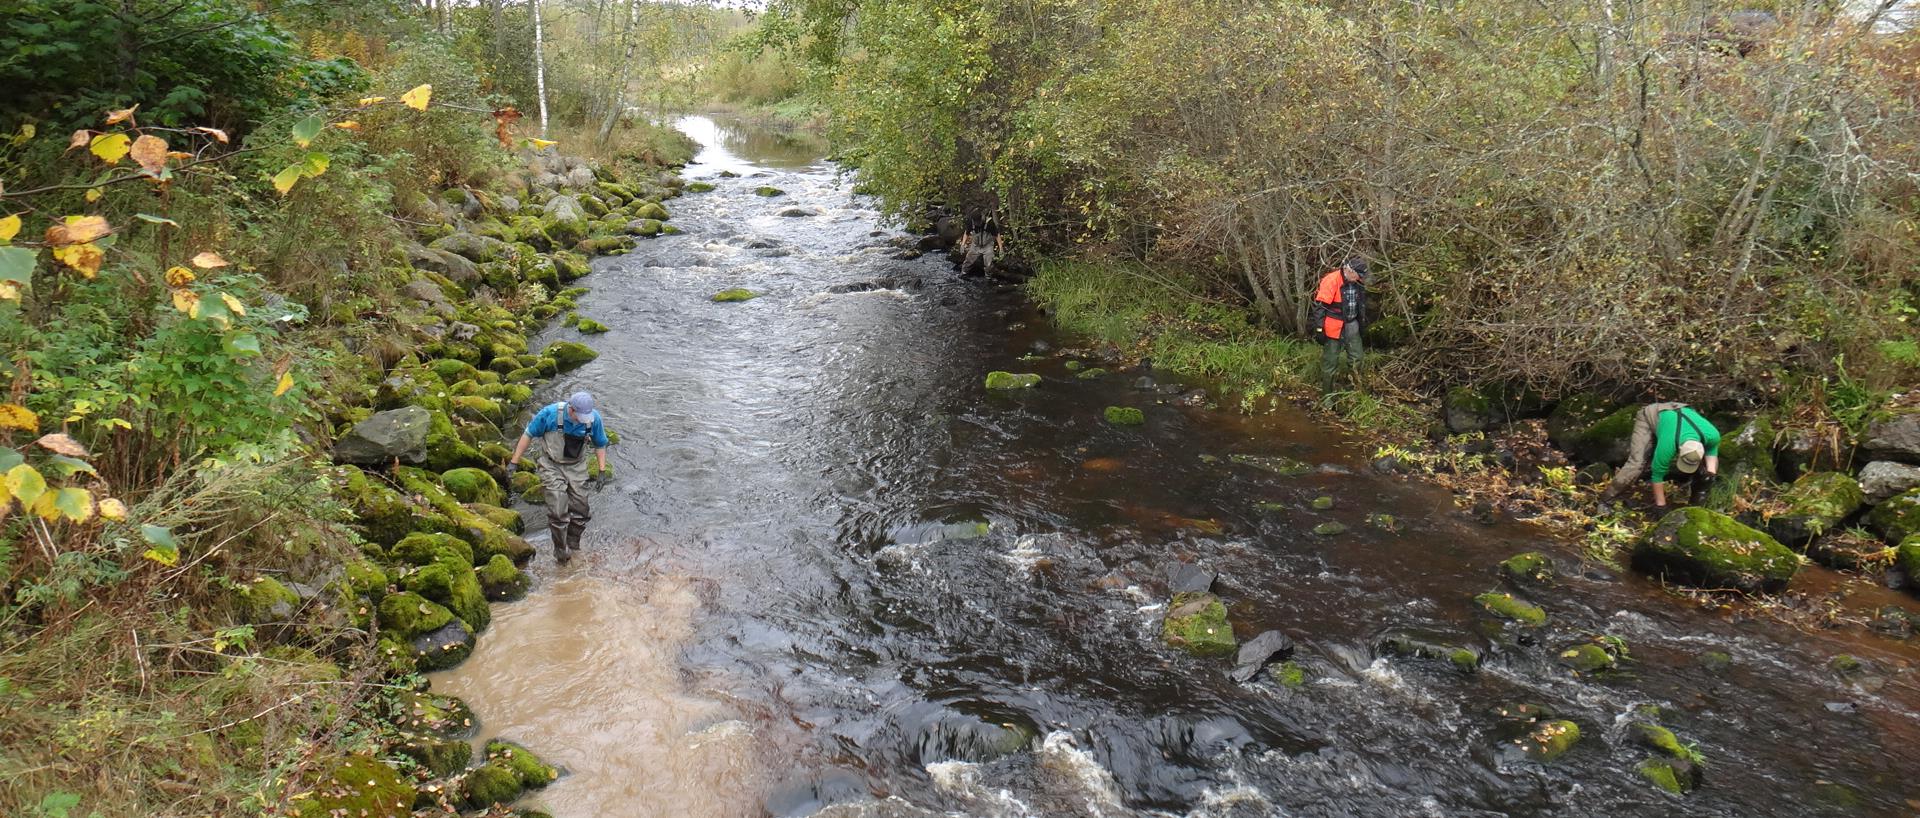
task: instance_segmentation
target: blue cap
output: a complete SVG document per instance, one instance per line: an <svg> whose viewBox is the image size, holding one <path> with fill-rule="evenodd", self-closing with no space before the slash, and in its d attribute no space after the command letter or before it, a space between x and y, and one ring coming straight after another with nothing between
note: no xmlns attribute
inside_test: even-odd
<svg viewBox="0 0 1920 818"><path fill-rule="evenodd" d="M590 422L594 419L595 411L595 402L593 397L589 392L582 391L574 393L566 402L572 412Z"/></svg>

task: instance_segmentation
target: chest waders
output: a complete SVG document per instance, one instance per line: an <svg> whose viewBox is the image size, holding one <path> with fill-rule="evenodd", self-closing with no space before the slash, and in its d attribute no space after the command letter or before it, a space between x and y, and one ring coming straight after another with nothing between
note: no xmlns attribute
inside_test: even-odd
<svg viewBox="0 0 1920 818"><path fill-rule="evenodd" d="M543 454L536 460L536 470L542 481L551 537L557 561L566 561L579 549L584 530L591 516L586 484L589 477L588 458L591 447L588 437L565 435L558 424L555 429L542 435Z"/></svg>

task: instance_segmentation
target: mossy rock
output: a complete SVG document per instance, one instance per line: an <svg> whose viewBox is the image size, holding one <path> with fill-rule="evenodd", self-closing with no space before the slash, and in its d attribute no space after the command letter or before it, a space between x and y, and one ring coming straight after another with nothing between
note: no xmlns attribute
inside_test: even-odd
<svg viewBox="0 0 1920 818"><path fill-rule="evenodd" d="M497 739L488 742L484 750L489 764L501 764L514 772L523 787L529 789L543 788L559 777L559 770L544 763L535 753L516 743Z"/></svg>
<svg viewBox="0 0 1920 818"><path fill-rule="evenodd" d="M1613 669L1617 663L1615 656L1599 645L1590 643L1575 646L1562 652L1557 658L1560 664L1580 673L1589 674Z"/></svg>
<svg viewBox="0 0 1920 818"><path fill-rule="evenodd" d="M1651 758L1643 761L1636 768L1638 774L1658 788L1675 795L1684 795L1698 786L1698 772L1697 767L1686 762L1667 758Z"/></svg>
<svg viewBox="0 0 1920 818"><path fill-rule="evenodd" d="M395 691L387 701L386 716L389 722L410 732L448 739L464 739L473 735L478 726L474 715L466 703L459 698L422 691Z"/></svg>
<svg viewBox="0 0 1920 818"><path fill-rule="evenodd" d="M1541 723L1521 740L1521 746L1528 756L1543 762L1553 762L1570 750L1580 741L1581 733L1577 724L1567 720L1554 720Z"/></svg>
<svg viewBox="0 0 1920 818"><path fill-rule="evenodd" d="M1784 588L1800 567L1799 557L1767 534L1744 525L1723 514L1699 507L1684 507L1668 513L1633 549L1633 565L1652 575L1700 587L1755 592L1773 592Z"/></svg>
<svg viewBox="0 0 1920 818"><path fill-rule="evenodd" d="M524 500L538 503L543 497L543 482L537 473L531 470L520 470L515 473L512 482L513 491Z"/></svg>
<svg viewBox="0 0 1920 818"><path fill-rule="evenodd" d="M387 573L379 564L370 559L357 556L343 561L344 577L344 586L356 597L376 603L385 595L389 580Z"/></svg>
<svg viewBox="0 0 1920 818"><path fill-rule="evenodd" d="M630 251L636 246L629 236L619 235L595 236L578 242L574 248L583 253L596 256L611 255L620 255Z"/></svg>
<svg viewBox="0 0 1920 818"><path fill-rule="evenodd" d="M1163 640L1168 646L1180 648L1199 656L1228 655L1236 650L1237 644L1224 604L1213 594L1186 592L1175 596L1170 604L1163 626Z"/></svg>
<svg viewBox="0 0 1920 818"><path fill-rule="evenodd" d="M416 636L440 629L453 619L453 613L444 606L412 592L402 592L387 595L379 606L379 622L383 633L400 640L410 640Z"/></svg>
<svg viewBox="0 0 1920 818"><path fill-rule="evenodd" d="M342 478L342 496L355 518L354 527L368 541L384 546L392 544L416 529L416 506L405 496L378 477L368 475L359 469L351 466L340 467Z"/></svg>
<svg viewBox="0 0 1920 818"><path fill-rule="evenodd" d="M1306 683L1305 669L1295 661L1290 660L1285 662L1269 666L1268 671L1271 677L1283 687L1296 690L1304 687Z"/></svg>
<svg viewBox="0 0 1920 818"><path fill-rule="evenodd" d="M433 778L446 778L464 770L473 758L473 747L468 741L456 739L445 739L428 735L408 735L394 745L394 751L411 759Z"/></svg>
<svg viewBox="0 0 1920 818"><path fill-rule="evenodd" d="M498 506L505 500L504 492L492 476L485 470L473 468L460 468L441 473L441 483L456 500L465 503L481 503Z"/></svg>
<svg viewBox="0 0 1920 818"><path fill-rule="evenodd" d="M506 379L515 383L524 384L540 380L543 376L538 368L530 367L519 367L505 374Z"/></svg>
<svg viewBox="0 0 1920 818"><path fill-rule="evenodd" d="M421 567L402 578L401 584L407 590L445 606L476 632L484 630L490 623L490 608L471 562L463 563L452 557L443 558Z"/></svg>
<svg viewBox="0 0 1920 818"><path fill-rule="evenodd" d="M452 383L475 377L479 372L473 365L463 361L448 359L436 359L428 364L428 368L443 382Z"/></svg>
<svg viewBox="0 0 1920 818"><path fill-rule="evenodd" d="M300 606L299 595L275 578L262 576L241 587L231 594L233 612L238 622L256 625L287 621Z"/></svg>
<svg viewBox="0 0 1920 818"><path fill-rule="evenodd" d="M1440 638L1412 631L1389 633L1380 638L1375 645L1376 651L1379 655L1417 658L1445 662L1462 671L1471 672L1478 669L1481 659L1480 653L1472 648L1451 644Z"/></svg>
<svg viewBox="0 0 1920 818"><path fill-rule="evenodd" d="M555 341L543 350L542 358L551 359L559 372L571 371L582 366L598 357L598 353L583 344L565 341Z"/></svg>
<svg viewBox="0 0 1920 818"><path fill-rule="evenodd" d="M1497 414L1493 400L1480 388L1471 386L1457 386L1448 389L1442 400L1442 419L1448 431L1455 434L1485 431L1504 419Z"/></svg>
<svg viewBox="0 0 1920 818"><path fill-rule="evenodd" d="M1097 367L1082 370L1076 373L1075 378L1082 380L1096 380L1108 374L1107 370Z"/></svg>
<svg viewBox="0 0 1920 818"><path fill-rule="evenodd" d="M1874 507L1868 517L1869 524L1886 542L1901 543L1920 533L1920 489L1913 489L1893 497Z"/></svg>
<svg viewBox="0 0 1920 818"><path fill-rule="evenodd" d="M497 804L502 805L509 804L520 796L524 789L517 772L501 763L489 762L468 772L461 784L462 800L469 808L484 809Z"/></svg>
<svg viewBox="0 0 1920 818"><path fill-rule="evenodd" d="M670 217L666 208L657 202L647 202L638 206L632 211L635 218L659 221L667 221Z"/></svg>
<svg viewBox="0 0 1920 818"><path fill-rule="evenodd" d="M522 384L502 384L502 400L516 406L526 404L533 396L532 389ZM481 451L485 452L484 446Z"/></svg>
<svg viewBox="0 0 1920 818"><path fill-rule="evenodd" d="M408 642L415 666L420 673L447 669L458 665L470 656L475 644L474 630L457 617L439 629L418 635Z"/></svg>
<svg viewBox="0 0 1920 818"><path fill-rule="evenodd" d="M754 191L755 195L766 197L777 197L785 194L784 190L771 186L757 186Z"/></svg>
<svg viewBox="0 0 1920 818"><path fill-rule="evenodd" d="M431 411L432 418L427 437L427 455L426 466L437 473L458 468L485 468L491 465L475 447L461 438L449 415L445 411Z"/></svg>
<svg viewBox="0 0 1920 818"><path fill-rule="evenodd" d="M1500 571L1506 577L1524 583L1543 583L1551 581L1554 576L1553 564L1547 557L1538 552L1526 552L1509 558L1500 563Z"/></svg>
<svg viewBox="0 0 1920 818"><path fill-rule="evenodd" d="M1335 521L1327 521L1319 524L1313 527L1312 533L1321 536L1335 536L1346 533L1349 529L1345 524Z"/></svg>
<svg viewBox="0 0 1920 818"><path fill-rule="evenodd" d="M686 184L685 191L691 193L699 193L710 192L716 189L716 186L708 182L697 181Z"/></svg>
<svg viewBox="0 0 1920 818"><path fill-rule="evenodd" d="M1108 406L1104 411L1104 417L1109 424L1120 426L1137 426L1145 423L1145 417L1143 411L1135 407L1115 406Z"/></svg>
<svg viewBox="0 0 1920 818"><path fill-rule="evenodd" d="M660 235L665 232L666 226L663 222L653 219L636 219L623 225L621 229L633 235L644 237L651 237Z"/></svg>
<svg viewBox="0 0 1920 818"><path fill-rule="evenodd" d="M453 410L460 415L471 420L497 424L505 418L505 409L498 401L476 395L457 395L448 399L448 403Z"/></svg>
<svg viewBox="0 0 1920 818"><path fill-rule="evenodd" d="M334 818L338 816L354 816L358 818L408 818L416 794L413 785L390 766L372 758L356 756L338 761L312 791L292 795L288 800L299 818Z"/></svg>
<svg viewBox="0 0 1920 818"><path fill-rule="evenodd" d="M446 559L465 562L469 565L475 564L473 547L466 541L454 535L439 533L416 532L404 538L389 549L389 556L400 563L411 566L424 566Z"/></svg>
<svg viewBox="0 0 1920 818"><path fill-rule="evenodd" d="M757 298L759 294L747 289L735 287L722 290L713 294L709 300L718 303L731 303L748 301Z"/></svg>
<svg viewBox="0 0 1920 818"><path fill-rule="evenodd" d="M501 506L479 503L469 505L470 510L494 525L512 534L519 535L524 533L524 520L520 512Z"/></svg>
<svg viewBox="0 0 1920 818"><path fill-rule="evenodd" d="M1681 742L1671 730L1660 725L1649 722L1635 722L1630 725L1630 733L1636 742L1671 758L1680 759L1695 764L1705 764L1705 759L1699 753Z"/></svg>
<svg viewBox="0 0 1920 818"><path fill-rule="evenodd" d="M1530 627L1538 627L1546 624L1547 616L1543 609L1505 593L1495 592L1486 592L1475 597L1475 601L1494 616Z"/></svg>
<svg viewBox="0 0 1920 818"><path fill-rule="evenodd" d="M1029 388L1033 387L1040 383L1041 375L1027 373L1017 374L1004 371L990 371L985 378L985 388L992 390L1009 390Z"/></svg>
<svg viewBox="0 0 1920 818"><path fill-rule="evenodd" d="M1081 361L1075 360L1068 360L1063 365L1065 369L1071 372L1076 372L1083 369L1084 365Z"/></svg>
<svg viewBox="0 0 1920 818"><path fill-rule="evenodd" d="M596 320L588 318L580 318L575 326L578 331L584 334L601 334L610 331L608 326Z"/></svg>
<svg viewBox="0 0 1920 818"><path fill-rule="evenodd" d="M513 601L523 598L529 590L529 579L507 556L496 554L477 571L477 576L484 593L490 601Z"/></svg>
<svg viewBox="0 0 1920 818"><path fill-rule="evenodd" d="M546 320L551 318L558 313L558 308L554 307L550 304L540 304L529 309L529 315L538 320ZM496 371L510 371L513 367L510 366L503 370L496 368ZM499 363L499 360L493 363Z"/></svg>
<svg viewBox="0 0 1920 818"><path fill-rule="evenodd" d="M1403 526L1399 519L1394 515L1382 512L1369 513L1366 519L1368 525L1379 530L1391 533L1396 533L1402 530Z"/></svg>
<svg viewBox="0 0 1920 818"><path fill-rule="evenodd" d="M1838 530L1842 522L1851 516L1865 504L1865 495L1859 483L1849 475L1836 472L1811 472L1797 479L1780 498L1787 504L1786 510L1767 519L1767 531L1784 544L1804 546L1816 537Z"/></svg>

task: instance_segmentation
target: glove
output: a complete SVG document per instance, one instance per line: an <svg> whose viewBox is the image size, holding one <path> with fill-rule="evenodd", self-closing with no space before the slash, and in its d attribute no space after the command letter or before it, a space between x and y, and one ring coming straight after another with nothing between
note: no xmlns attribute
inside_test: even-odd
<svg viewBox="0 0 1920 818"><path fill-rule="evenodd" d="M505 472L508 484L510 485L517 472L519 467L516 461L509 459L505 466Z"/></svg>

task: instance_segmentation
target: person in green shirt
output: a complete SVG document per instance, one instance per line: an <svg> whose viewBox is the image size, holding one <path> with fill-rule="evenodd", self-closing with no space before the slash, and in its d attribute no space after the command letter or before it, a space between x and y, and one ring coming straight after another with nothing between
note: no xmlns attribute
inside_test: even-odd
<svg viewBox="0 0 1920 818"><path fill-rule="evenodd" d="M1642 473L1648 473L1656 507L1666 507L1666 484L1675 476L1691 480L1695 501L1703 495L1717 475L1720 434L1716 427L1693 408L1683 403L1654 403L1644 407L1636 414L1628 461L1614 476L1609 487L1601 496L1602 503L1609 503L1638 480Z"/></svg>

